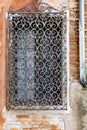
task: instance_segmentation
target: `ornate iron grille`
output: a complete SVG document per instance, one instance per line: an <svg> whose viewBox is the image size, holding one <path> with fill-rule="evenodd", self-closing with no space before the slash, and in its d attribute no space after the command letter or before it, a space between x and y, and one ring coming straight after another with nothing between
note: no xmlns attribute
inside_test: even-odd
<svg viewBox="0 0 87 130"><path fill-rule="evenodd" d="M67 109L67 53L66 34L67 30L66 23L66 13L64 12L60 13L56 12L43 12L45 13L37 12L30 12L26 13L18 12L11 12L9 13L8 14L8 46L7 67L7 75L8 79L7 96L7 109Z"/></svg>

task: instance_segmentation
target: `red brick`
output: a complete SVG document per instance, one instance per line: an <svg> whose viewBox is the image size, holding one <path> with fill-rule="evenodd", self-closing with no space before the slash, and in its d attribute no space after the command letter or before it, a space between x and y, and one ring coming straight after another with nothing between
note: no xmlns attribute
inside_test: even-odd
<svg viewBox="0 0 87 130"><path fill-rule="evenodd" d="M31 130L28 128L23 128L23 130Z"/></svg>
<svg viewBox="0 0 87 130"><path fill-rule="evenodd" d="M29 116L27 115L18 115L15 117L20 118L29 118Z"/></svg>

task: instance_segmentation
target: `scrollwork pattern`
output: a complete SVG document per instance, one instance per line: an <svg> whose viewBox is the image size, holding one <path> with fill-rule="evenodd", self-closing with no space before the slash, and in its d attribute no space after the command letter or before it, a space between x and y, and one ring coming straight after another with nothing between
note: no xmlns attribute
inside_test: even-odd
<svg viewBox="0 0 87 130"><path fill-rule="evenodd" d="M13 13L9 13L8 18L8 25L9 23L8 31L9 35L8 48L8 74L7 72L8 78L8 88L7 93L8 97L7 106L8 109L66 109L67 104L67 100L65 100L66 96L67 82L67 58L65 50L66 50L66 40L64 35L63 37L63 29L66 36L65 28L66 28L65 18L60 15L60 14L56 13L56 15L52 13Z"/></svg>

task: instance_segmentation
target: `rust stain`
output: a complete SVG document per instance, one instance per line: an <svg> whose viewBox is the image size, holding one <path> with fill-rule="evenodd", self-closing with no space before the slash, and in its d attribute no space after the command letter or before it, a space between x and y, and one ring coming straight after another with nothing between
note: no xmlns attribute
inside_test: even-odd
<svg viewBox="0 0 87 130"><path fill-rule="evenodd" d="M60 129L59 129L58 125L51 125L51 130L62 130Z"/></svg>
<svg viewBox="0 0 87 130"><path fill-rule="evenodd" d="M2 126L5 121L5 120L2 116L2 111L0 111L0 128L2 128Z"/></svg>

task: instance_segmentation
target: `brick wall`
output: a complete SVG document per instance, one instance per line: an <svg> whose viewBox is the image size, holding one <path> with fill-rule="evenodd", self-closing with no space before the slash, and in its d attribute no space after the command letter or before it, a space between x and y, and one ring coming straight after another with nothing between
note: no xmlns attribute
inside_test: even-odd
<svg viewBox="0 0 87 130"><path fill-rule="evenodd" d="M78 32L79 28L79 21L74 19L79 18L79 4L77 0L72 1L74 2L70 2L69 6L70 8L70 20L71 18L70 23L70 74L72 79L79 79L79 30Z"/></svg>
<svg viewBox="0 0 87 130"><path fill-rule="evenodd" d="M87 128L87 127L84 127L83 129L82 123L86 124L84 120L86 120L87 118L87 114L86 117L84 111L86 111L86 105L84 108L84 101L86 102L87 99L83 96L85 95L87 95L82 92L81 86L80 84L75 82L75 80L78 80L79 82L79 30L78 32L79 27L79 23L77 20L73 20L73 18L79 18L79 12L78 14L79 9L79 5L78 0L74 0L68 3L69 4L70 16L71 20L70 21L70 57L70 78L72 82L70 82L70 105L72 109L69 114L64 113L64 114L58 111L50 111L52 112L46 111L47 112L41 111L32 112L30 111L8 111L5 109L6 99L6 57L5 53L6 49L6 25L5 14L8 10L11 5L14 9L17 9L26 3L33 0L0 0L0 130L86 130ZM57 0L46 0L50 5L54 5L56 7L61 3L60 0L59 0L59 4ZM86 26L86 15L87 8L86 10L87 1L85 0L85 28ZM85 29L85 45L87 41L87 40L86 36L87 32ZM81 106L81 110L80 108ZM83 117L84 115L84 119Z"/></svg>

